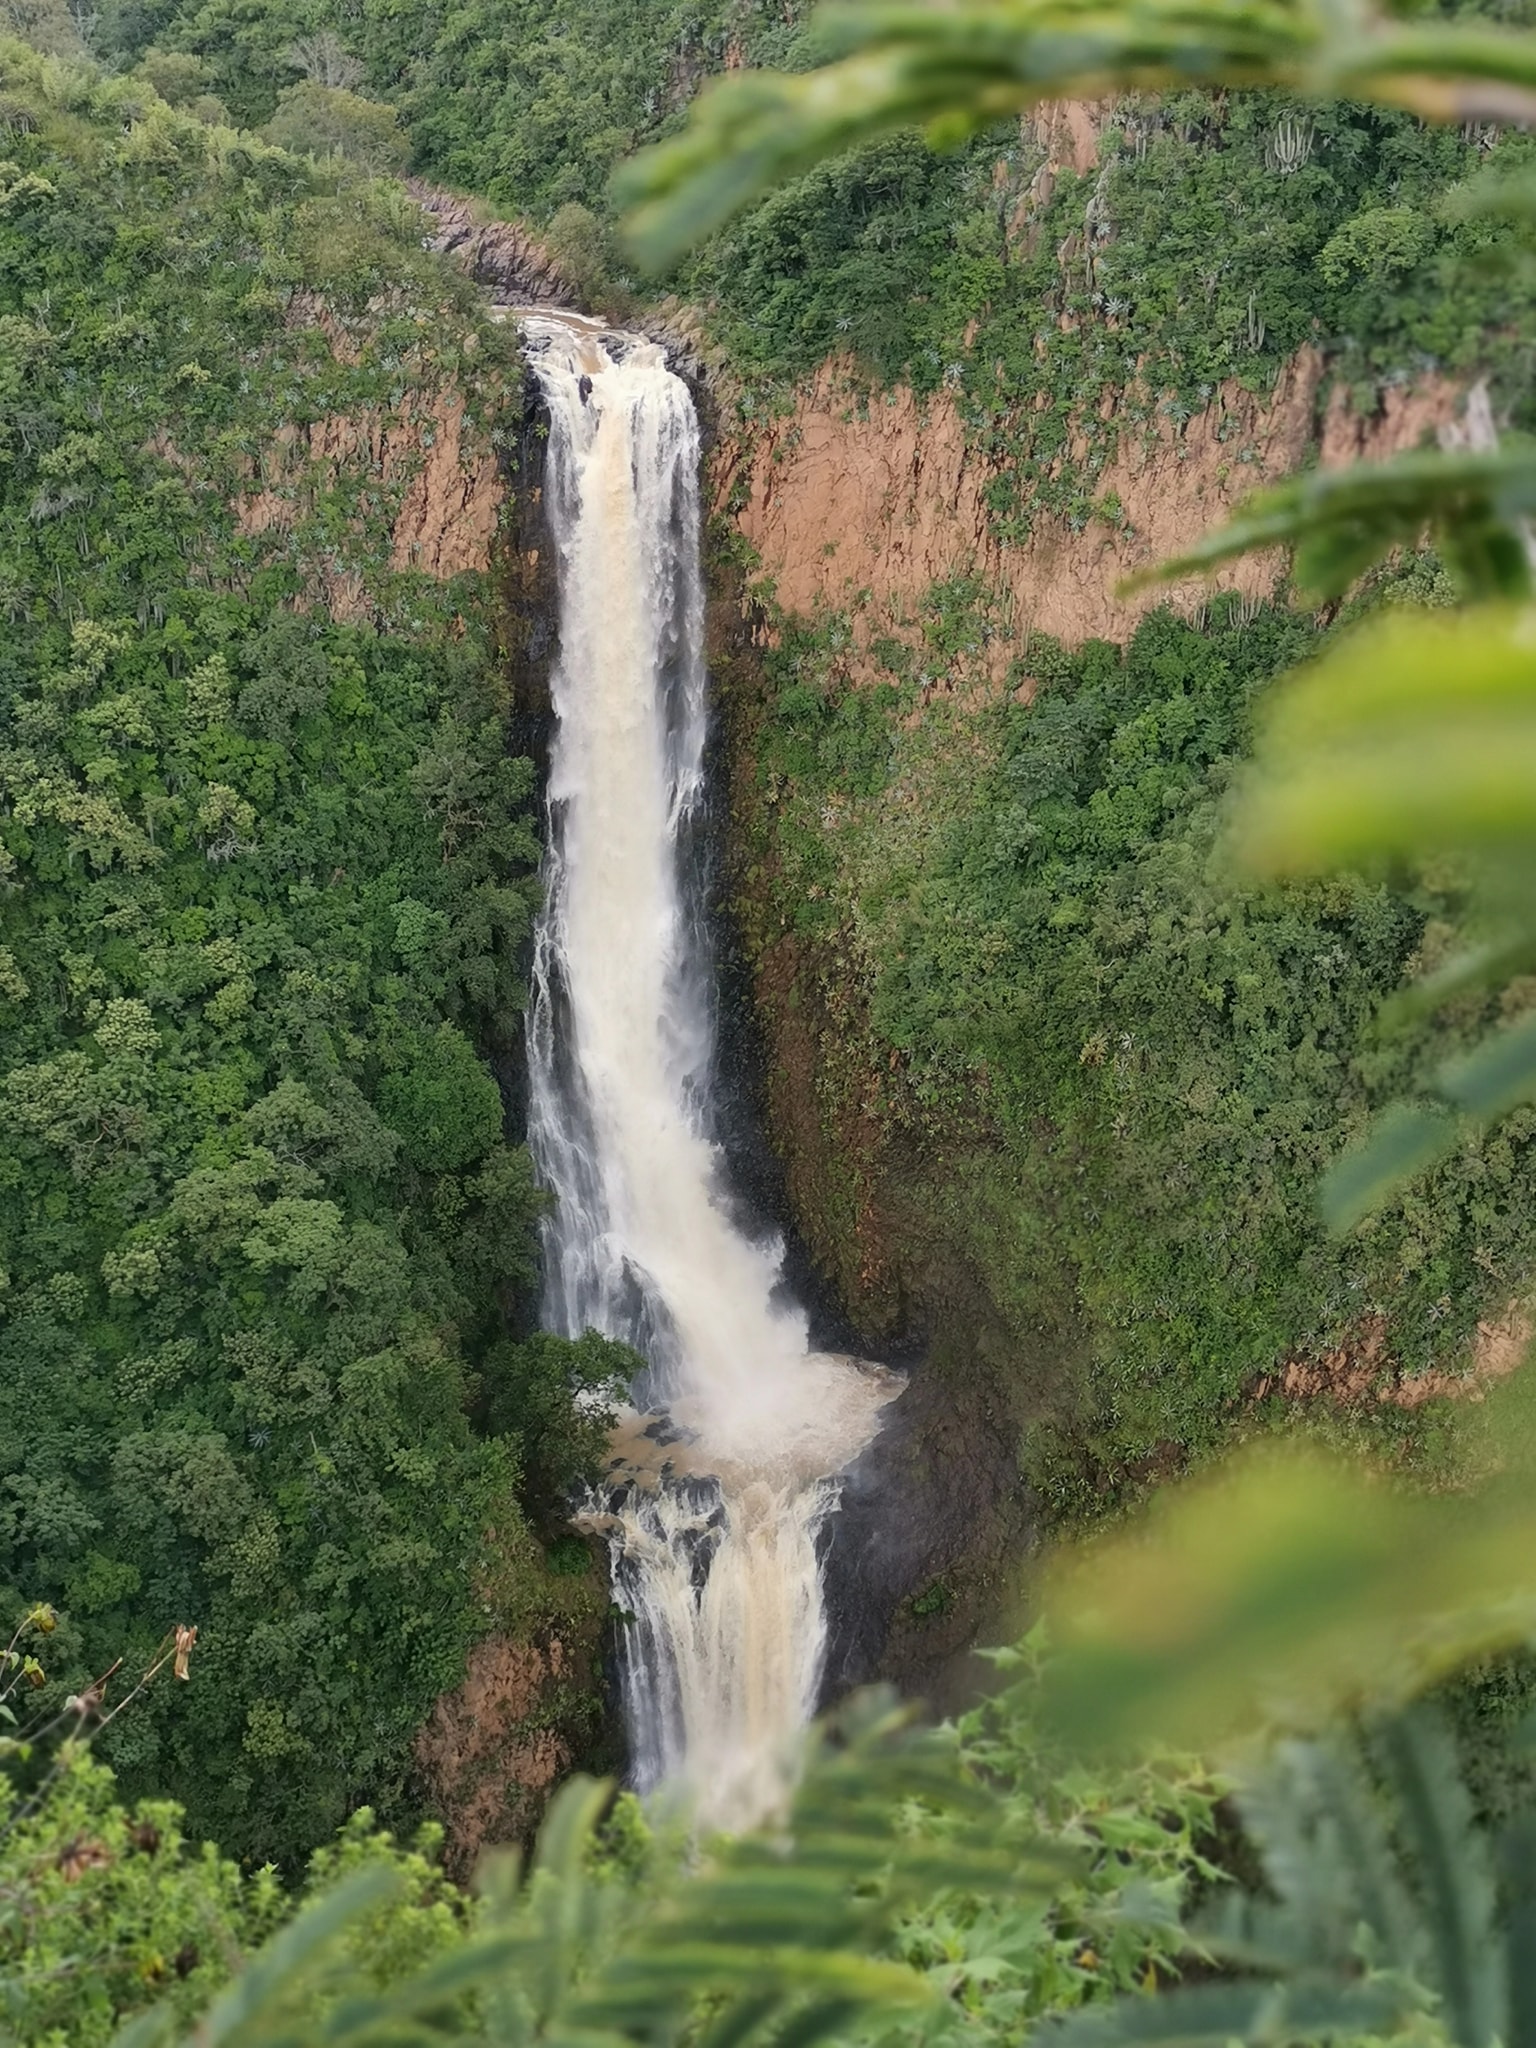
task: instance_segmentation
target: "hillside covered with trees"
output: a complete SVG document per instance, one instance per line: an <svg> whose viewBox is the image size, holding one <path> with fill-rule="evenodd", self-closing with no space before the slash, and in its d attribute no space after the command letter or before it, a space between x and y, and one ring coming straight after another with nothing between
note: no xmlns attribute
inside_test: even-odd
<svg viewBox="0 0 1536 2048"><path fill-rule="evenodd" d="M103 1743L127 1785L176 1793L231 1852L289 1858L322 1839L364 1793L387 1808L403 1797L412 1735L487 1628L526 1634L572 1607L515 1501L544 1505L593 1431L572 1412L562 1367L512 1343L507 1305L531 1284L537 1199L489 1063L516 1046L535 863L530 764L507 754L505 690L484 569L445 583L401 563L391 532L422 457L382 476L370 456L369 417L493 442L516 416L520 374L512 348L450 271L426 255L404 196L172 109L144 86L10 46L6 61L4 657L4 1333L0 1581L62 1615L49 1666L59 1695L194 1616L208 1679L196 1714L166 1688Z"/></svg>

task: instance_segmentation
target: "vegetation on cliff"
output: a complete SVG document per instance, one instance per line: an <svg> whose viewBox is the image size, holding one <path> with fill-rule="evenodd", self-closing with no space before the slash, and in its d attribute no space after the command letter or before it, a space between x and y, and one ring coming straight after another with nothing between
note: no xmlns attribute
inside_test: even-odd
<svg viewBox="0 0 1536 2048"><path fill-rule="evenodd" d="M1484 1364L1513 1364L1535 1251L1524 1197L1529 1083L1512 1063L1530 984L1471 973L1437 1005L1375 1023L1380 1004L1488 921L1481 831L1468 804L1425 850L1383 769L1355 837L1308 817L1347 871L1284 893L1237 878L1222 839L1261 687L1313 648L1352 578L1438 513L1473 597L1501 563L1524 591L1511 521L1532 485L1522 438L1481 484L1425 463L1328 512L1326 491L1296 496L1266 530L1330 564L1322 613L1221 599L1143 624L1126 646L1059 650L1002 618L996 593L964 578L913 596L906 619L778 617L763 693L741 688L743 898L761 987L795 1012L772 1036L820 1113L793 1119L794 1178L819 1254L864 1311L892 1323L930 1307L935 1225L1013 1331L1020 1408L1035 1410L1028 1465L1056 1506L1091 1507L1121 1472L1162 1473L1241 1423L1268 1390L1363 1395L1378 1424L1424 1441L1440 1424L1421 1397L1468 1370L1479 1323ZM1303 342L1367 394L1429 376L1486 379L1517 438L1528 421L1533 322L1523 230L1529 138L1490 122L1435 128L1393 112L1223 91L1122 100L1100 111L1097 164L1078 174L1048 168L1049 124L998 130L967 95L981 76L1020 107L1048 90L1029 65L1053 63L1049 7L943 15L898 6L839 16L857 86L840 98L837 77L729 80L635 181L656 198L644 235L665 240L762 191L766 166L802 173L726 233L719 295L757 294L736 346L770 378L847 345L879 376L941 387L960 413L1004 545L1049 516L1059 540L1127 517L1097 480L1138 433L1176 461L1181 425L1199 413L1232 448L1217 480L1259 458L1219 405L1224 383L1262 389ZM1317 1215L1317 1179L1382 1105L1415 1090L1438 1098L1409 1128L1447 1163L1341 1241ZM1214 77L1245 30L1219 11L1148 24ZM942 159L902 128L932 93L964 102L970 150ZM1356 603L1449 604L1456 585L1427 557L1377 581ZM1503 1085L1462 1101L1460 1059L1491 1026L1510 1026ZM1518 84L1530 62L1518 36L1492 37L1489 65ZM1383 16L1351 48L1364 76L1400 30ZM1494 1102L1516 1111L1493 1135L1442 1113ZM1321 17L1302 9L1286 33L1328 36ZM1339 778L1332 803L1345 814L1366 783ZM1328 675L1345 692L1355 671L1343 647ZM883 328L858 328L865 281Z"/></svg>
<svg viewBox="0 0 1536 2048"><path fill-rule="evenodd" d="M572 1407L578 1385L612 1383L613 1358L573 1353L565 1371L509 1345L506 1308L531 1276L537 1197L486 1059L516 1046L535 863L530 764L509 758L486 575L441 584L415 566L394 529L438 437L458 429L486 451L520 384L511 343L421 245L421 215L401 193L173 110L144 87L7 44L0 53L7 161L0 169L0 591L9 619L0 665L1 1067L0 1581L60 1609L49 1683L66 1690L185 1619L202 1632L198 1701L164 1687L102 1740L132 1794L175 1786L192 1820L237 1856L300 1856L365 1797L392 1811L404 1799L411 1737L481 1631L529 1628L571 1606L576 1582L548 1576L516 1498L561 1482L593 1426ZM538 1393L533 1431L519 1433L525 1388Z"/></svg>
<svg viewBox="0 0 1536 2048"><path fill-rule="evenodd" d="M887 1318L895 1298L860 1283L860 1204L890 1221L885 1276L904 1264L903 1235L941 1226L1019 1329L1054 1311L1070 1357L1075 1319L1086 1325L1086 1377L1035 1394L1050 1417L1030 1456L1037 1480L1065 1506L1107 1472L1215 1443L1282 1360L1310 1363L1315 1385L1396 1364L1409 1378L1469 1355L1478 1320L1496 1318L1536 1260L1536 1225L1520 1192L1530 1168L1528 1112L1465 1144L1424 1184L1347 1240L1329 1235L1315 1209L1319 1176L1370 1117L1486 1026L1486 1004L1469 997L1440 1026L1375 1024L1382 1000L1444 953L1466 905L1465 885L1446 869L1394 888L1356 875L1285 890L1235 881L1218 845L1262 686L1318 639L1305 617L1216 599L1203 629L1163 613L1146 620L1124 651L1100 642L1072 654L1038 638L1014 660L1031 702L976 686L981 703L927 694L917 664L973 673L988 634L985 592L955 586L929 594L924 652L885 642L886 681L872 688L846 621L787 628L766 661L769 696L748 723L755 778L741 810L761 879L748 893L757 955L788 946L827 1055L796 1081L819 1094L831 1212L812 1221L863 1312ZM864 1165L845 1135L854 1117L873 1115L890 1149Z"/></svg>
<svg viewBox="0 0 1536 2048"><path fill-rule="evenodd" d="M1105 113L1094 167L1050 169L1049 136L1027 120L942 156L910 134L837 158L771 198L713 243L698 268L729 357L749 381L774 387L837 353L852 353L874 382L946 391L958 404L975 457L989 467L988 500L998 538L1018 542L1042 515L1057 514L1081 532L1095 515L1116 516L1098 480L1123 443L1201 413L1225 382L1264 393L1301 346L1324 346L1334 375L1364 392L1434 373L1492 375L1501 407L1526 424L1536 300L1526 266L1486 261L1490 251L1514 247L1509 223L1465 214L1460 189L1479 172L1516 172L1532 158L1528 135L1429 128L1405 115L1357 107L1303 108L1264 95L1128 96ZM1234 437L1227 460L1239 478L1258 452Z"/></svg>

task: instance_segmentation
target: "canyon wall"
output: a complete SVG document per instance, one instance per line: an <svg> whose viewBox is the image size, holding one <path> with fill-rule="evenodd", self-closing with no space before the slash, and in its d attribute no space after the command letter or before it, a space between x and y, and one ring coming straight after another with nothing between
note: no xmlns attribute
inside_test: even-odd
<svg viewBox="0 0 1536 2048"><path fill-rule="evenodd" d="M506 489L496 452L483 425L468 415L463 394L444 387L408 414L371 409L357 413L329 414L304 426L282 425L264 449L250 487L236 502L238 527L245 535L285 535L304 530L329 501L341 503L342 516L360 537L371 522L379 524L377 548L309 547L304 552L304 571L335 618L351 621L369 617L375 610L377 571L421 570L439 582L467 573L488 573Z"/></svg>
<svg viewBox="0 0 1536 2048"><path fill-rule="evenodd" d="M379 614L382 577L418 570L443 583L462 575L486 575L507 565L497 539L514 474L529 474L527 442L509 465L492 434L510 418L527 424L528 399L520 363L482 363L477 323L467 321L461 342L462 378L423 377L408 357L401 367L398 392L390 404L321 411L316 417L278 424L246 471L234 504L239 531L295 558L305 583L338 619L355 622ZM509 306L573 306L576 292L551 253L523 223L499 219L477 201L413 180L407 186L427 217L425 245L470 277L490 304L495 322ZM290 330L321 337L335 364L344 369L360 362L370 338L339 319L321 293L301 289L291 297L282 323ZM177 462L177 451L167 442L158 452ZM529 485L536 513L538 484Z"/></svg>
<svg viewBox="0 0 1536 2048"><path fill-rule="evenodd" d="M1200 579L1121 596L1118 585L1188 546L1257 488L1319 463L1381 459L1431 441L1458 418L1464 394L1448 378L1388 387L1370 412L1332 384L1322 354L1303 350L1266 397L1225 384L1183 424L1121 394L1081 424L1067 460L1080 463L1092 441L1107 457L1094 492L1118 509L1077 525L1040 507L1023 543L999 540L988 499L998 471L976 450L958 404L949 394L869 389L849 362L825 363L779 416L742 430L725 425L714 445L710 485L716 510L752 566L716 575L715 656L727 701L735 819L735 883L765 1047L764 1114L814 1262L873 1345L922 1361L889 1427L854 1478L832 1539L841 1662L833 1675L851 1681L876 1674L951 1704L973 1678L968 1646L1009 1624L1019 1561L1041 1513L1021 1473L1020 1445L1040 1422L1072 1413L1092 1370L1096 1338L1068 1263L1052 1250L1048 1192L1009 1198L1037 1205L1028 1259L976 1250L984 1234L955 1211L985 1176L957 1174L962 1157L993 1150L983 1087L970 1128L936 1129L870 1014L872 979L855 918L831 934L803 930L775 880L783 844L766 812L757 758L770 691L762 649L776 638L781 613L813 621L847 615L852 642L835 658L838 675L857 684L889 680L892 638L920 651L918 703L901 715L932 726L952 765L932 785L906 784L879 801L915 805L900 858L920 872L928 820L954 801L951 786L971 753L978 778L991 763L996 732L972 715L1007 694L1028 703L1036 689L1029 665L1031 636L1125 643L1152 608L1202 617L1213 586L1256 605L1275 591L1288 567L1278 550ZM924 647L924 612L933 585L968 579L983 592L991 624L979 650L950 658ZM1089 110L1063 109L1051 118L1063 161L1090 161L1096 129ZM1161 1446L1144 1470L1105 1475L1105 1485L1160 1477ZM1397 1386L1385 1353L1370 1377Z"/></svg>
<svg viewBox="0 0 1536 2048"><path fill-rule="evenodd" d="M1123 641L1144 613L1162 602L1190 612L1213 586L1256 599L1270 595L1285 567L1277 552L1227 566L1208 586L1201 578L1122 597L1116 588L1125 578L1187 547L1257 487L1291 474L1315 451L1324 467L1414 449L1457 416L1458 387L1441 377L1386 391L1375 414L1359 414L1342 389L1328 390L1323 357L1308 349L1291 360L1267 400L1229 383L1181 427L1168 418L1118 433L1108 409L1080 428L1078 456L1093 434L1115 434L1114 451L1095 488L1121 508L1116 525L1094 520L1079 532L1053 513L1038 513L1024 545L1004 545L995 537L986 494L996 472L971 449L961 411L943 392L926 399L906 388L870 393L847 363L829 363L796 396L791 411L750 435L723 435L713 459L714 502L731 516L785 611L803 615L847 608L861 637L903 632L932 583L971 576L1001 595L1014 632L992 647L997 681L1034 630L1073 645L1094 637Z"/></svg>
<svg viewBox="0 0 1536 2048"><path fill-rule="evenodd" d="M779 606L801 616L847 608L861 644L880 634L907 635L915 608L932 584L971 576L1001 598L1011 632L991 647L994 681L1037 630L1073 646L1093 637L1123 642L1144 614L1163 602L1189 613L1215 588L1257 600L1271 594L1286 565L1278 552L1242 559L1214 576L1120 595L1123 580L1186 549L1204 530L1225 520L1252 491L1317 460L1324 468L1413 450L1459 416L1463 394L1450 378L1431 376L1385 389L1374 411L1361 414L1344 388L1330 385L1323 354L1309 347L1291 357L1267 397L1228 380L1183 424L1157 411L1146 424L1121 421L1133 401L1157 396L1143 386L1111 395L1078 423L1064 463L1080 465L1091 445L1111 453L1094 482L1094 499L1116 511L1079 527L1041 508L1023 545L998 540L987 492L1004 474L975 449L959 404L945 391L922 397L907 386L874 390L849 360L827 362L794 394L788 409L767 422L720 435L711 464L714 503L749 544ZM1020 119L1021 141L1037 169L1012 206L1009 243L1027 240L1062 174L1093 171L1116 101L1047 101Z"/></svg>

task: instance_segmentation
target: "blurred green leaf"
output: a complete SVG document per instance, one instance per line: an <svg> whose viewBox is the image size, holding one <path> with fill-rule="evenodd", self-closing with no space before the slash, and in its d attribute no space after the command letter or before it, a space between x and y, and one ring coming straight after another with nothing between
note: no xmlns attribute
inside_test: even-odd
<svg viewBox="0 0 1536 2048"><path fill-rule="evenodd" d="M1527 611L1491 603L1454 614L1398 614L1370 622L1347 635L1323 659L1279 686L1261 736L1257 765L1235 823L1235 844L1247 865L1269 874L1296 874L1445 852L1492 855L1506 880L1530 871L1536 860L1536 630ZM1405 1179L1441 1158L1468 1125L1486 1124L1536 1095L1536 1019L1518 1018L1471 1052L1447 1062L1431 1077L1427 1101L1390 1110L1365 1144L1337 1163L1323 1187L1323 1213L1334 1228L1346 1228L1380 1205ZM1536 905L1520 889L1505 890L1497 939L1464 953L1424 986L1412 1006L1420 1011L1501 979L1536 957Z"/></svg>
<svg viewBox="0 0 1536 2048"><path fill-rule="evenodd" d="M1536 511L1536 454L1520 451L1509 453L1411 454L1387 463L1311 472L1252 497L1231 523L1207 533L1193 548L1128 580L1127 591L1208 571L1228 561L1267 547L1295 548L1295 578L1300 588L1321 598L1337 598L1395 548L1414 548L1428 532L1472 598L1520 598L1531 589L1531 567L1521 522Z"/></svg>
<svg viewBox="0 0 1536 2048"><path fill-rule="evenodd" d="M1314 873L1384 857L1420 857L1429 850L1536 847L1536 638L1529 616L1517 609L1489 605L1455 614L1396 614L1360 627L1278 689L1259 746L1259 767L1235 827L1236 850L1249 867L1272 874Z"/></svg>
<svg viewBox="0 0 1536 2048"><path fill-rule="evenodd" d="M1145 2048L1222 2047L1234 2041L1277 2044L1372 2036L1389 2031L1423 2003L1410 1986L1388 1982L1356 1984L1301 1979L1203 1984L1081 2012L1043 2030L1040 2038L1058 2048L1129 2048L1145 2043Z"/></svg>
<svg viewBox="0 0 1536 2048"><path fill-rule="evenodd" d="M1322 1185L1321 1204L1325 1221L1335 1230L1347 1229L1381 1204L1402 1181L1434 1163L1454 1144L1459 1130L1454 1120L1440 1110L1399 1103L1384 1113L1367 1143L1343 1156L1329 1171Z"/></svg>
<svg viewBox="0 0 1536 2048"><path fill-rule="evenodd" d="M642 154L617 179L618 196L631 207L629 238L642 263L661 268L769 188L838 152L906 127L922 127L936 144L951 143L1044 97L1095 97L1110 89L1208 85L1277 86L1316 97L1346 97L1401 106L1433 121L1536 117L1536 39L1477 20L1405 19L1354 0L1144 0L1114 8L1083 0L975 0L941 7L900 0L897 4L828 7L815 20L834 61L803 75L748 71L713 83L699 95L683 134Z"/></svg>
<svg viewBox="0 0 1536 2048"><path fill-rule="evenodd" d="M1522 1021L1485 1042L1476 1051L1442 1068L1437 1078L1438 1092L1470 1116L1489 1121L1536 1094L1536 1016Z"/></svg>
<svg viewBox="0 0 1536 2048"><path fill-rule="evenodd" d="M1267 1719L1310 1727L1353 1698L1408 1698L1439 1674L1474 1656L1527 1639L1536 1615L1536 1504L1514 1484L1453 1507L1443 1497L1413 1498L1320 1457L1266 1450L1240 1456L1221 1471L1160 1499L1137 1524L1056 1563L1048 1577L1046 1608L1058 1654L1041 1685L1046 1722L1081 1746L1161 1739L1197 1747L1234 1740Z"/></svg>

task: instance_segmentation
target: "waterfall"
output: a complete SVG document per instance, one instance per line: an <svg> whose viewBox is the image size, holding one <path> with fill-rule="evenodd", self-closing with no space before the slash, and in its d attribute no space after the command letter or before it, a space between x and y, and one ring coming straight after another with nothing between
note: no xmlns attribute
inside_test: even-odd
<svg viewBox="0 0 1536 2048"><path fill-rule="evenodd" d="M698 868L707 712L699 538L699 430L690 394L655 344L574 317L523 317L523 342L548 407L545 507L558 555L560 642L554 677L544 905L536 932L531 1021L529 1142L540 1178L555 1198L544 1231L545 1327L572 1337L591 1329L633 1345L648 1368L615 1450L620 1477L584 1519L607 1533L616 1601L631 1618L621 1632L621 1685L637 1785L682 1781L701 1826L749 1825L775 1804L793 1737L814 1708L826 1638L817 1535L838 1494L836 1476L873 1432L889 1383L808 1348L808 1319L781 1282L782 1245L747 1234L734 1220L711 1127L714 1102L713 978Z"/></svg>

